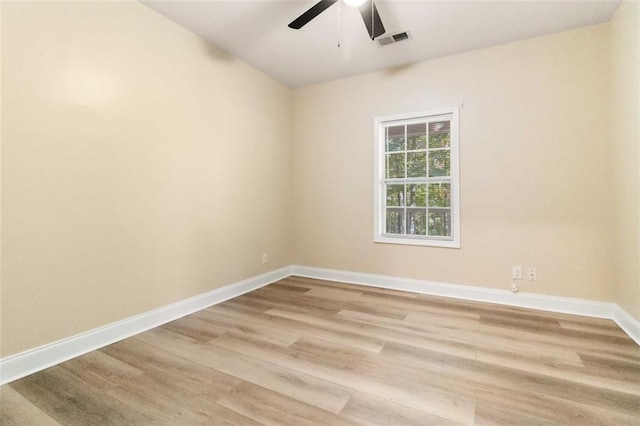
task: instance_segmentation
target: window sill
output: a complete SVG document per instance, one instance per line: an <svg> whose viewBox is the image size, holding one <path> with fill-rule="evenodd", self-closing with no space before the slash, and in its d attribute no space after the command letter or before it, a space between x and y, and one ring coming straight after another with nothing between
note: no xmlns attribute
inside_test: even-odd
<svg viewBox="0 0 640 426"><path fill-rule="evenodd" d="M460 249L460 242L455 240L431 240L415 238L390 237L382 236L376 236L374 239L374 243L392 244L404 245L421 246L447 248Z"/></svg>

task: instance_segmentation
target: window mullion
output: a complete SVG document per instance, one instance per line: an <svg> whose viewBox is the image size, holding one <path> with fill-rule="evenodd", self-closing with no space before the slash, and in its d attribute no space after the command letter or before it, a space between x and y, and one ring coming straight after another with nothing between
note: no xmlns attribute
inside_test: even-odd
<svg viewBox="0 0 640 426"><path fill-rule="evenodd" d="M404 145L405 151L404 178L405 176L404 183L404 199L403 208L404 206L403 212L404 216L403 221L404 226L403 227L403 234L406 235L407 233L407 188L408 166L407 162L408 158L408 147L407 126L405 123L404 128Z"/></svg>
<svg viewBox="0 0 640 426"><path fill-rule="evenodd" d="M427 122L426 129L426 178L428 182L427 185L427 191L426 210L425 215L426 213L426 233L425 231L426 236L430 236L429 227L429 194L430 170L430 151L429 147L430 133L430 129L429 122Z"/></svg>

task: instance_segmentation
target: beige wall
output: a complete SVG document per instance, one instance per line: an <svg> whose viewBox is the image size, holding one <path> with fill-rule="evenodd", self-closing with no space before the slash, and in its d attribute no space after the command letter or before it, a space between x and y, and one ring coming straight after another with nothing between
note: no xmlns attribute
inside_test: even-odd
<svg viewBox="0 0 640 426"><path fill-rule="evenodd" d="M31 3L3 3L2 134L2 356L10 355L201 293L291 263L287 227L290 221L290 173L290 140L291 90L204 42L196 36L137 2ZM269 252L269 264L261 264L261 253Z"/></svg>
<svg viewBox="0 0 640 426"><path fill-rule="evenodd" d="M521 282L521 291L596 300L613 301L612 268L612 205L609 120L609 73L608 26L604 24L383 71L301 88L294 93L294 157L295 241L294 260L296 264L505 289L509 289L511 265L537 266L538 279L535 283ZM461 249L428 248L373 243L373 117L453 106L464 102L460 117L461 163Z"/></svg>
<svg viewBox="0 0 640 426"><path fill-rule="evenodd" d="M2 157L2 131L1 133L2 125L2 101L1 103L2 95L2 53L1 48L2 44L2 36L1 25L0 28L0 358L3 353L3 337L2 314L2 263L2 223L1 219L2 215ZM2 12L3 8L2 3L0 0L0 25L2 22Z"/></svg>
<svg viewBox="0 0 640 426"><path fill-rule="evenodd" d="M612 167L615 191L616 257L615 269L617 286L616 302L640 321L640 128L640 3L622 2L611 22L613 102L612 107L612 147L614 153Z"/></svg>

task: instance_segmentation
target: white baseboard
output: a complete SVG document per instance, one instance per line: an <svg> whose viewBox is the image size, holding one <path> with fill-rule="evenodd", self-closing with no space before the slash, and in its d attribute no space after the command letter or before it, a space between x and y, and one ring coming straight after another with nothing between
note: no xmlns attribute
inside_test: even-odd
<svg viewBox="0 0 640 426"><path fill-rule="evenodd" d="M624 332L640 346L640 323L615 303L593 301L527 293L515 293L505 290L404 278L364 273L360 273L329 269L292 265L290 274L306 277L403 291L499 304L562 313L610 319L616 322Z"/></svg>
<svg viewBox="0 0 640 426"><path fill-rule="evenodd" d="M632 339L640 346L640 321L639 321L633 317L618 305L616 305L614 311L612 320L613 319L622 330Z"/></svg>
<svg viewBox="0 0 640 426"><path fill-rule="evenodd" d="M610 303L518 292L516 293L506 290L412 279L370 274L300 266L292 266L292 274L312 278L356 284L433 295L469 300L493 303L541 310L603 318L612 318L614 305Z"/></svg>
<svg viewBox="0 0 640 426"><path fill-rule="evenodd" d="M610 319L614 321L640 346L640 323L615 303L601 302L526 293L514 293L504 290L378 275L293 265L282 268L210 291L206 293L55 342L14 355L0 360L0 385L5 384L145 331L259 288L292 275L383 288L462 299L485 302L563 313Z"/></svg>
<svg viewBox="0 0 640 426"><path fill-rule="evenodd" d="M5 384L95 350L153 328L259 288L291 275L291 267L284 267L279 269L235 283L162 307L95 329L8 357L0 360L0 385Z"/></svg>

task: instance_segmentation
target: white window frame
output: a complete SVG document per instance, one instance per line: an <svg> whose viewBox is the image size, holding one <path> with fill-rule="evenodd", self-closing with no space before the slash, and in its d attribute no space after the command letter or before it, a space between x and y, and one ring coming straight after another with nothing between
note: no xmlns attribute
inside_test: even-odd
<svg viewBox="0 0 640 426"><path fill-rule="evenodd" d="M459 164L459 107L452 107L429 111L381 117L374 118L375 132L375 156L374 179L374 243L383 243L451 248L460 248L460 187ZM451 142L450 150L451 194L451 237L396 235L385 233L385 218L386 196L383 192L385 185L385 152L386 137L385 128L395 123L404 124L411 122L428 120L435 121L444 116L450 116Z"/></svg>

